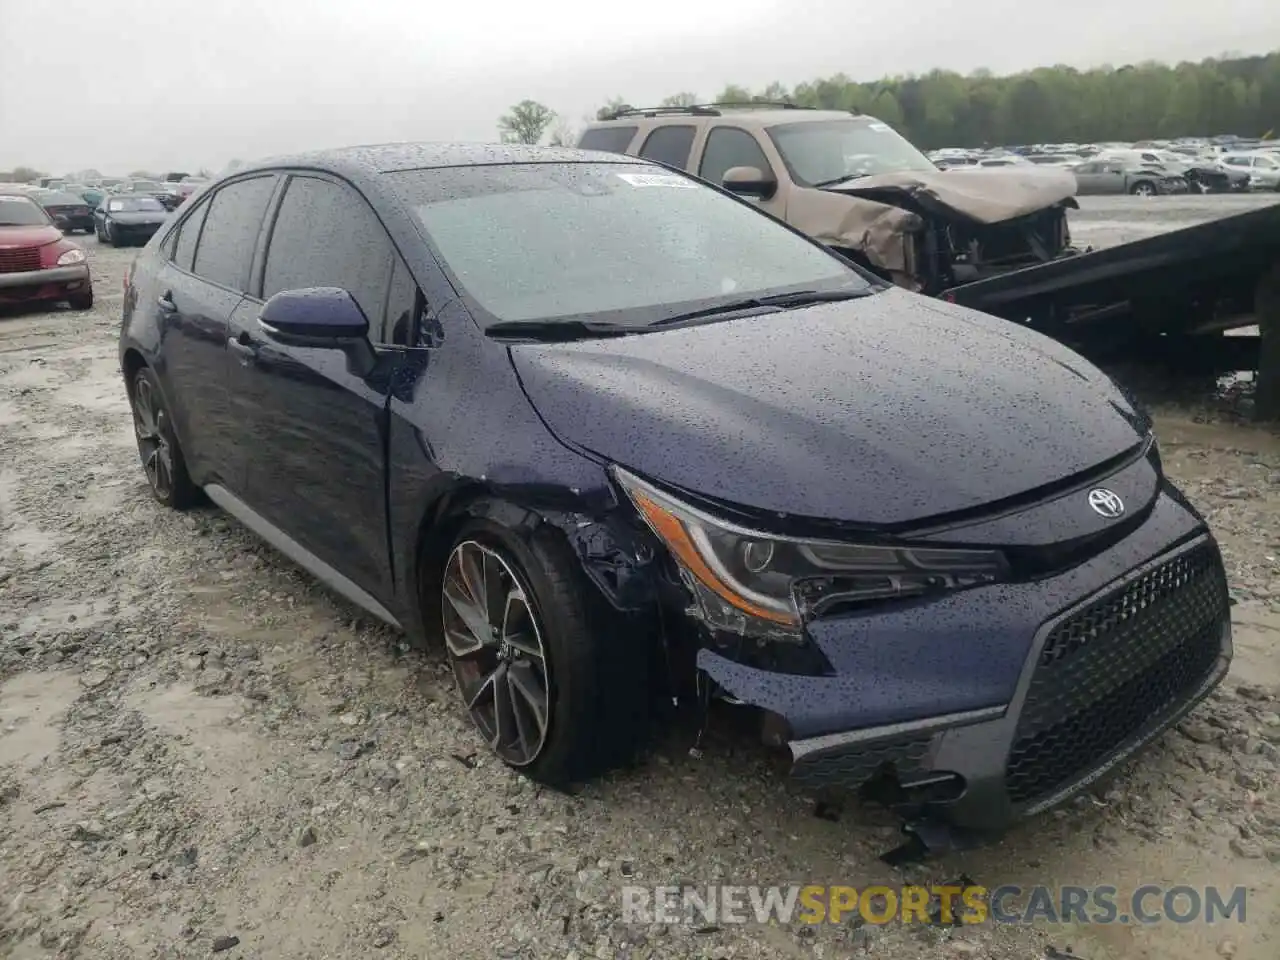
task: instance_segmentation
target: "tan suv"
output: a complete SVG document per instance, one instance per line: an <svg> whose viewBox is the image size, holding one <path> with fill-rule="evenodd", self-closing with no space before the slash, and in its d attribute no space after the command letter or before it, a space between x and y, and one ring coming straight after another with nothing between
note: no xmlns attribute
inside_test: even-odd
<svg viewBox="0 0 1280 960"><path fill-rule="evenodd" d="M658 108L621 107L584 129L578 147L637 156L679 168L754 202L765 211L902 286L935 294L962 283L1056 258L1071 250L1065 210L1074 206L1075 181L1069 172L1039 169L963 170L942 171L894 129L873 117L841 111L814 110L787 104L752 103Z"/></svg>

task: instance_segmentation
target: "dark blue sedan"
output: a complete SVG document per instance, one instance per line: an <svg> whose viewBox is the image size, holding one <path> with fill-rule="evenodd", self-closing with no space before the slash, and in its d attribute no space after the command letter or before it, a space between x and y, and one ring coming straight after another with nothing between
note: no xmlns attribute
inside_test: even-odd
<svg viewBox="0 0 1280 960"><path fill-rule="evenodd" d="M787 749L797 777L889 801L907 820L995 831L1092 783L1192 708L1225 674L1231 651L1227 590L1219 551L1203 520L1165 479L1148 418L1098 369L1054 341L1001 320L889 286L748 204L702 181L634 158L557 149L471 145L390 145L304 155L240 169L207 187L151 238L128 278L119 351L146 476L158 501L179 510L208 497L341 594L416 638L443 642L476 730L502 760L547 783L565 783L626 761L643 743L659 703L718 698L757 715L765 741Z"/></svg>

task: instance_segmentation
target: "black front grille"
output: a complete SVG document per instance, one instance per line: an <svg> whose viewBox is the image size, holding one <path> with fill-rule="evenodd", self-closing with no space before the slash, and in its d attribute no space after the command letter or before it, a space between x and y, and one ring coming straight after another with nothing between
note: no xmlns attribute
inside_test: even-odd
<svg viewBox="0 0 1280 960"><path fill-rule="evenodd" d="M1006 766L1007 792L1015 804L1033 800L1085 776L1151 723L1156 723L1198 689L1213 669L1221 650L1221 627L1228 608L1225 574L1215 548L1207 544L1172 559L1095 602L1057 625L1043 646L1028 691Z"/></svg>

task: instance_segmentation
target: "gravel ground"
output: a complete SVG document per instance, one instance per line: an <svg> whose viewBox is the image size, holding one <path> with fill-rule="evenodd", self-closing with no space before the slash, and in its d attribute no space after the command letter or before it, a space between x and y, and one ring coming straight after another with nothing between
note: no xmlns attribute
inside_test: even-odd
<svg viewBox="0 0 1280 960"><path fill-rule="evenodd" d="M1231 678L1202 706L1097 794L1022 826L998 845L898 872L875 858L896 841L892 821L873 810L823 811L776 776L748 738L720 725L692 752L695 730L673 729L642 766L563 795L539 789L487 757L457 703L441 657L407 650L400 638L337 599L213 508L180 515L158 508L145 490L115 357L122 273L134 252L103 249L87 239L99 305L89 314L62 310L0 317L0 956L116 958L489 958L968 957L1025 960L1047 957L1274 960L1280 953L1280 794L1276 779L1280 740L1280 437L1182 409L1157 410L1168 470L1211 519L1224 548L1233 589L1237 657ZM945 882L965 875L982 884L1212 884L1250 888L1247 923L1209 926L823 926L629 927L621 923L621 884ZM1166 226L1237 198L1087 204L1077 223L1080 236L1147 229L1164 209Z"/></svg>

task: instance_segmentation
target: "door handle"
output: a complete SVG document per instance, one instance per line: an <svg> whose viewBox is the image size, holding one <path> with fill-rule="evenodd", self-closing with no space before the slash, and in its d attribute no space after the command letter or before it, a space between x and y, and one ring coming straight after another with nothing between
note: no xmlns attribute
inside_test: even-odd
<svg viewBox="0 0 1280 960"><path fill-rule="evenodd" d="M173 301L171 292L167 291L157 297L157 305L163 310L169 312L173 312L177 310L175 302Z"/></svg>

